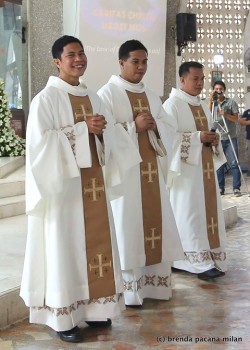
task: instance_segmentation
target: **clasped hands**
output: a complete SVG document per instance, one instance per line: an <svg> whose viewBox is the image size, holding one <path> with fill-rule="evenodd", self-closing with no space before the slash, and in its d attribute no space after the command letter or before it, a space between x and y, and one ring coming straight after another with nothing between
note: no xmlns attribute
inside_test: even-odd
<svg viewBox="0 0 250 350"><path fill-rule="evenodd" d="M89 132L94 134L99 135L103 134L105 128L107 123L104 116L102 115L96 114L89 118L85 121L87 125Z"/></svg>
<svg viewBox="0 0 250 350"><path fill-rule="evenodd" d="M218 133L217 133L213 131L201 131L200 134L200 138L202 143L209 143L213 146L218 146L219 142L219 137Z"/></svg>
<svg viewBox="0 0 250 350"><path fill-rule="evenodd" d="M138 113L135 119L136 128L136 132L139 133L148 130L152 130L156 131L157 129L156 123L155 120L150 113L146 112L140 112L142 113Z"/></svg>

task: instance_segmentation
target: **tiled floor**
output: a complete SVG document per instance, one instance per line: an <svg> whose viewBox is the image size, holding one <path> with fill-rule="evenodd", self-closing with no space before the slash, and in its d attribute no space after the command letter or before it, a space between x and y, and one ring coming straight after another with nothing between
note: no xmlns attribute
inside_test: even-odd
<svg viewBox="0 0 250 350"><path fill-rule="evenodd" d="M0 294L6 291L16 287L20 284L23 265L24 253L26 240L27 224L27 217L24 215L20 215L12 218L5 218L0 220L0 265L1 269L0 274Z"/></svg>
<svg viewBox="0 0 250 350"><path fill-rule="evenodd" d="M172 279L173 291L173 298L169 301L162 301L146 300L142 309L128 309L119 317L113 320L113 326L108 329L94 329L87 326L83 323L81 327L85 339L83 343L72 345L60 341L54 331L45 326L32 325L24 321L5 330L0 333L0 350L46 350L81 349L124 350L140 349L185 350L221 349L226 350L243 349L250 350L250 198L245 194L237 199L233 197L228 183L223 201L237 205L238 211L238 223L227 230L228 242L228 271L225 276L209 282L198 280L196 276L183 272L173 273ZM250 178L247 178L249 188L250 186Z"/></svg>

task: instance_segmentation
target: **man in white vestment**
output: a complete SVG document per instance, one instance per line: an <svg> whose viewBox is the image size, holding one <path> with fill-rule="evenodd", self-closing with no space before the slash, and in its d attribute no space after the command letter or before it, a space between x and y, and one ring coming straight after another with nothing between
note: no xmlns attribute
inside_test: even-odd
<svg viewBox="0 0 250 350"><path fill-rule="evenodd" d="M98 95L92 92L78 81L87 68L87 60L82 43L76 37L64 36L55 41L52 48L52 54L59 73L59 77L51 76L46 86L33 100L30 107L27 129L26 192L26 209L28 216L28 232L24 268L20 295L30 309L30 322L45 324L56 330L63 341L72 342L79 342L83 340L78 325L82 320L91 326L110 326L112 317L118 316L125 307L123 294L124 290L111 208L106 196L102 165L109 165L113 171L105 177L105 181L117 186L120 182L119 166L115 167L115 152L119 149L114 122L105 113L104 106ZM138 153L132 142L129 147L131 164L140 162L139 156L133 158L133 148Z"/></svg>
<svg viewBox="0 0 250 350"><path fill-rule="evenodd" d="M200 63L192 61L183 63L179 69L181 89L173 88L169 98L164 102L163 106L175 126L178 137L169 171L177 171L180 175L174 178L170 184L170 198L180 236L185 256L184 260L174 262L173 267L198 274L198 278L206 280L224 275L226 268L226 257L225 246L226 242L224 218L221 205L220 193L218 189L216 170L226 161L219 140L219 134L209 130L213 129L211 112L206 104L202 102L199 96L204 86L204 78L203 67Z"/></svg>
<svg viewBox="0 0 250 350"><path fill-rule="evenodd" d="M167 193L165 183L167 172L167 157L171 159L171 154L174 135L173 129L168 124L167 117L163 109L160 98L141 81L147 69L148 53L144 45L136 40L130 40L121 45L119 52L119 60L121 72L120 76L112 76L106 85L99 90L98 94L104 102L109 113L115 118L117 125L122 126L128 135L127 144L132 141L140 153L141 163L127 171L123 185L123 196L119 198L114 198L111 202L115 223L120 258L125 290L125 305L130 306L141 306L144 298L150 298L167 300L172 296L171 285L171 262L184 257L169 199ZM120 152L120 157L124 160L124 155ZM115 192L110 191L111 197Z"/></svg>

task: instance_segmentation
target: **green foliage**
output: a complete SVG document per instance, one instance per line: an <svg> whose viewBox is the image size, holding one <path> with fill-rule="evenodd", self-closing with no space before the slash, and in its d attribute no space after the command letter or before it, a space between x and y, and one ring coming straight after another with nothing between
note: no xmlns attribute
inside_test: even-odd
<svg viewBox="0 0 250 350"><path fill-rule="evenodd" d="M4 89L4 82L0 79L0 157L8 157L21 156L25 154L25 140L16 135L14 129L11 127L10 122L12 116L8 106L7 98Z"/></svg>

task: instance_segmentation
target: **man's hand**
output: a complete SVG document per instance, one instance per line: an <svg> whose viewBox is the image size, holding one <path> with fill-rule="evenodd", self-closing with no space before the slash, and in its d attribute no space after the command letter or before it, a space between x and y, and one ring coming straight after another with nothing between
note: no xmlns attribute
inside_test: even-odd
<svg viewBox="0 0 250 350"><path fill-rule="evenodd" d="M100 135L103 133L107 123L103 115L96 114L92 117L87 119L86 122L86 123L88 127L89 133L94 133L92 134Z"/></svg>
<svg viewBox="0 0 250 350"><path fill-rule="evenodd" d="M219 141L219 138L216 132L206 131L201 131L200 134L201 143L209 143L214 146L217 146Z"/></svg>
<svg viewBox="0 0 250 350"><path fill-rule="evenodd" d="M217 100L218 98L218 94L216 90L212 90L210 93L209 98L210 101L212 102Z"/></svg>
<svg viewBox="0 0 250 350"><path fill-rule="evenodd" d="M239 118L238 120L238 116L237 112L236 114L229 114L227 111L226 113L222 107L219 111L219 115L222 116L224 116L224 118L236 123L237 121L238 123Z"/></svg>
<svg viewBox="0 0 250 350"><path fill-rule="evenodd" d="M215 138L213 142L212 141L212 146L213 146L217 147L219 143L220 138L218 134L219 133L215 133Z"/></svg>
<svg viewBox="0 0 250 350"><path fill-rule="evenodd" d="M217 101L218 97L218 94L216 90L214 90L210 92L209 98L208 105L211 111L213 103L213 102Z"/></svg>
<svg viewBox="0 0 250 350"><path fill-rule="evenodd" d="M155 131L157 130L156 123L154 119L151 114L143 112L137 115L135 119L136 129L137 133L139 133L150 129Z"/></svg>

